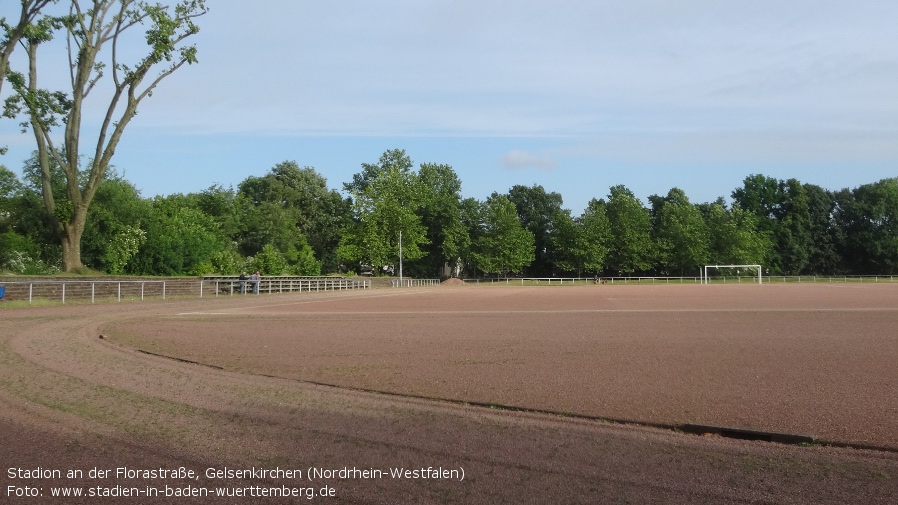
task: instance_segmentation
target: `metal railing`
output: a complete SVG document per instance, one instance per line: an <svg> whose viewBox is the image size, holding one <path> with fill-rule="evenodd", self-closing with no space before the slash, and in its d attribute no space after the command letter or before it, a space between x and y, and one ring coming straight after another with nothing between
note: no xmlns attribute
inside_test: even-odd
<svg viewBox="0 0 898 505"><path fill-rule="evenodd" d="M59 279L41 278L30 280L0 281L5 291L4 301L27 301L29 305L39 300L66 303L71 302L96 303L102 301L142 301L148 299L167 299L173 297L201 297L239 294L240 281L236 275L198 278L134 279ZM335 277L261 277L258 286L258 292L267 294L291 292L312 292L371 288L371 279ZM244 292L252 293L252 285L247 279Z"/></svg>
<svg viewBox="0 0 898 505"><path fill-rule="evenodd" d="M702 284L701 276L689 277L641 276L619 276L617 277L560 277L526 278L515 277L503 278L464 278L465 283L491 285L546 286L601 284ZM763 283L881 283L898 282L898 275L838 276L777 276L763 276ZM729 276L709 277L709 282L713 284L728 283L751 283L758 284L758 275L745 275L743 276Z"/></svg>
<svg viewBox="0 0 898 505"><path fill-rule="evenodd" d="M208 276L201 278L130 279L100 279L52 280L45 278L32 280L0 281L5 293L3 301L26 301L31 304L38 300L58 301L64 304L71 301L95 303L99 301L139 301L147 299L167 299L173 297L186 297L231 296L253 293L250 280L244 280L244 290L240 289L241 280L236 276ZM469 285L563 286L602 284L635 285L680 284L701 284L701 277L675 277L642 276L638 277L605 277L597 279L593 277L499 278L472 278L462 279ZM372 278L344 277L277 277L261 277L258 290L260 294L315 292L346 290L371 289L375 286ZM858 276L819 276L765 276L762 281L766 284L805 283L898 283L898 275ZM378 286L406 287L435 286L440 284L439 279L382 279ZM757 276L723 276L709 278L711 284L757 283Z"/></svg>
<svg viewBox="0 0 898 505"><path fill-rule="evenodd" d="M37 299L65 302L75 300L88 300L93 304L98 299L109 299L120 302L124 299L135 300L144 300L148 298L166 298L166 280L71 280L49 281L41 281L19 281L2 283L6 288L7 299L16 299L27 300L30 305Z"/></svg>
<svg viewBox="0 0 898 505"><path fill-rule="evenodd" d="M790 282L801 283L890 283L898 281L898 275L847 275L843 276L764 276L765 282L772 283L786 283Z"/></svg>
<svg viewBox="0 0 898 505"><path fill-rule="evenodd" d="M225 295L230 296L245 294L267 294L291 292L312 292L346 290L371 289L371 279L363 279L336 277L262 276L257 282L250 279L241 279L237 276L204 276L200 284L200 297L205 296L211 288L215 296Z"/></svg>
<svg viewBox="0 0 898 505"><path fill-rule="evenodd" d="M441 283L440 279L416 279L405 278L401 279L391 279L391 287L397 288L398 287L417 287L436 286Z"/></svg>
<svg viewBox="0 0 898 505"><path fill-rule="evenodd" d="M489 278L485 279L475 278L469 278L463 279L466 283L481 284L532 286L548 286L602 284L670 284L674 283L687 284L700 284L700 277L603 277L599 278L591 277L544 277L542 278Z"/></svg>

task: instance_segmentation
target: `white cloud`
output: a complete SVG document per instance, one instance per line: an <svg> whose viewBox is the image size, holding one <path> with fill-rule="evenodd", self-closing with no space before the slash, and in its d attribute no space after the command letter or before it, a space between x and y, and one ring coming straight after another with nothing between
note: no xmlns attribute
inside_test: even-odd
<svg viewBox="0 0 898 505"><path fill-rule="evenodd" d="M557 162L552 158L548 156L544 156L531 153L525 151L513 150L505 154L500 161L503 167L509 170L517 170L535 168L544 171L551 171L557 167Z"/></svg>

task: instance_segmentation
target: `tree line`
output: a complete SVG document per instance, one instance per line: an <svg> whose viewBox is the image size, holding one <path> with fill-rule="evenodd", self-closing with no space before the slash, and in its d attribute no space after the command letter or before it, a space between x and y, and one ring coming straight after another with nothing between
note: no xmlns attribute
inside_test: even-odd
<svg viewBox="0 0 898 505"><path fill-rule="evenodd" d="M204 0L178 0L167 5L136 0L19 0L18 7L0 4L0 91L7 90L2 114L35 136L35 155L24 165L22 179L0 166L0 271L20 273L76 272L85 268L113 274L158 275L232 274L244 270L305 275L351 271L377 274L394 272L401 261L408 275L421 276L637 274L692 275L704 264L763 264L771 274L893 274L898 263L898 184L894 178L835 192L792 179L784 181L753 174L725 200L694 205L677 187L642 202L625 186L612 186L605 197L594 198L579 217L564 209L561 195L538 186L516 186L481 201L461 197L461 183L451 166L425 163L416 168L403 150L386 151L376 163L366 163L338 193L313 169L285 161L263 177L249 177L234 189L213 185L203 192L145 199L111 164L115 150L138 109L162 81L179 69L197 62L197 48L190 42L199 31L198 20L208 12ZM68 62L66 89L42 88L45 75L60 74L59 61ZM96 133L83 130L82 119L87 112L103 117ZM18 62L12 58L14 51L24 52Z"/></svg>
<svg viewBox="0 0 898 505"><path fill-rule="evenodd" d="M215 184L202 192L143 198L133 185L114 172L101 181L87 213L79 252L86 268L111 274L146 275L232 274L257 269L268 275L316 275L332 273L398 274L400 255L405 275L418 277L683 275L694 276L705 264L762 264L769 275L898 274L898 177L835 192L793 179L781 180L757 174L746 177L742 186L731 191L731 204L722 197L710 203L693 203L678 187L642 201L623 185L611 186L606 196L592 199L579 216L564 208L562 195L539 186L514 185L505 193L494 192L484 200L461 197L461 181L450 165L423 163L416 168L404 149L386 151L376 163L367 163L337 192L315 169L285 160L262 177L248 177L234 189ZM46 190L58 201L66 201L67 185L61 168L53 165L51 183L45 188L37 155L24 165L22 180L6 167L0 167L0 270L20 274L47 274L61 269L64 251L58 230L44 203Z"/></svg>

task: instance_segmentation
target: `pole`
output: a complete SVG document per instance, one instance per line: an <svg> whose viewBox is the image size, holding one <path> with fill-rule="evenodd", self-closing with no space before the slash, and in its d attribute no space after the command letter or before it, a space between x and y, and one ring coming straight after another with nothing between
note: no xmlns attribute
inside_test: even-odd
<svg viewBox="0 0 898 505"><path fill-rule="evenodd" d="M403 254L402 247L402 232L400 229L399 234L399 266L400 288L403 284L403 263L402 252Z"/></svg>

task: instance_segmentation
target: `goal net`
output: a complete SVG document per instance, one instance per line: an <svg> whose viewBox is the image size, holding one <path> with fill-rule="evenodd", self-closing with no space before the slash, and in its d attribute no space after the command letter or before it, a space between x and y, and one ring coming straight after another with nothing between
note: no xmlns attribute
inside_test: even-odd
<svg viewBox="0 0 898 505"><path fill-rule="evenodd" d="M743 282L743 281L762 284L762 269L761 265L705 265L702 271L702 284L709 284L712 280L724 282Z"/></svg>

